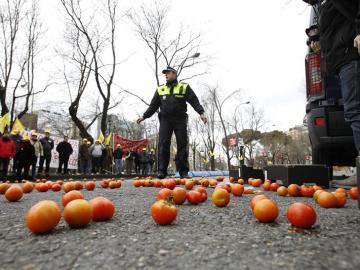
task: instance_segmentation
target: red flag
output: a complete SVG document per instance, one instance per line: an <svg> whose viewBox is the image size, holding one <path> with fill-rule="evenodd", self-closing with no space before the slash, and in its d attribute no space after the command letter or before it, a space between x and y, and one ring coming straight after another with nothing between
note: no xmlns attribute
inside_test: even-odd
<svg viewBox="0 0 360 270"><path fill-rule="evenodd" d="M147 139L139 140L132 140L121 137L120 135L115 134L113 135L114 141L114 146L117 146L115 145L120 144L124 152L127 152L131 150L132 149L136 150L141 149L147 146L148 145L148 141Z"/></svg>

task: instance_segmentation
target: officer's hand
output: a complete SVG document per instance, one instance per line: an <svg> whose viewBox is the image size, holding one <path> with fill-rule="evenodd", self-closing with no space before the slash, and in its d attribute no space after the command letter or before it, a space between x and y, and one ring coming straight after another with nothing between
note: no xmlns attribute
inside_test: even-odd
<svg viewBox="0 0 360 270"><path fill-rule="evenodd" d="M146 119L142 118L144 117L139 117L141 118L138 118L136 122L138 123L136 124L139 124Z"/></svg>
<svg viewBox="0 0 360 270"><path fill-rule="evenodd" d="M204 113L200 115L200 117L204 124L206 124L208 121L206 116Z"/></svg>
<svg viewBox="0 0 360 270"><path fill-rule="evenodd" d="M359 56L360 54L360 35L357 35L354 40L354 48L355 46L358 50Z"/></svg>
<svg viewBox="0 0 360 270"><path fill-rule="evenodd" d="M320 43L319 41L312 41L310 45L310 46L314 53L316 53L320 52L321 48Z"/></svg>

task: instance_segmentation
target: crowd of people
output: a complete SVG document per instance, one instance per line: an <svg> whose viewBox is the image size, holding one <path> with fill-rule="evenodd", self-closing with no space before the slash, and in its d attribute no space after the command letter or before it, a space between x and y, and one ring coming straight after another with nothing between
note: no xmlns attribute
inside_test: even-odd
<svg viewBox="0 0 360 270"><path fill-rule="evenodd" d="M4 132L0 139L0 181L7 180L10 171L13 179L19 180L26 179L30 180L42 177L49 177L52 152L55 146L54 141L50 136L50 132L46 131L44 137L40 138L38 134L34 132L27 136L21 136L19 132L15 130L10 133ZM153 173L155 159L154 150L149 151L145 148L141 149L132 149L129 151L124 151L121 145L117 144L114 149L108 144L103 144L100 140L92 141L84 138L79 147L78 162L78 173L83 175L98 174L112 174L118 176L125 174L131 175L133 174L146 176ZM65 175L69 173L68 166L70 156L73 152L73 148L69 141L68 137L64 135L64 139L57 145L55 149L58 154L59 162L57 173Z"/></svg>

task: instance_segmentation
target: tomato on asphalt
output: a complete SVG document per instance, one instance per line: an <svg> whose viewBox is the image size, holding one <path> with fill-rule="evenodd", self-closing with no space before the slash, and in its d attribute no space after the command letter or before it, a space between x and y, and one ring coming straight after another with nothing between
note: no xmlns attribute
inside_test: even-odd
<svg viewBox="0 0 360 270"><path fill-rule="evenodd" d="M61 211L59 206L53 201L49 200L45 200L39 202L33 206L27 211L26 218L26 222L28 229L34 233L46 233L50 231L56 227L59 222L61 218Z"/></svg>
<svg viewBox="0 0 360 270"><path fill-rule="evenodd" d="M151 214L152 217L155 222L160 225L168 225L170 224L176 219L177 215L177 210L175 206L173 205L168 201L162 200L158 200L160 201L157 201L152 205L150 210Z"/></svg>
<svg viewBox="0 0 360 270"><path fill-rule="evenodd" d="M306 203L301 202L297 202L290 205L287 210L287 218L288 220L292 225L300 228L309 229L315 224L317 217L316 213L313 207L310 205Z"/></svg>
<svg viewBox="0 0 360 270"><path fill-rule="evenodd" d="M92 208L91 204L87 201L82 199L77 199L72 201L71 201L65 206L64 211L64 217L65 221L69 224L70 227L76 228L83 227L90 223L90 222L92 218Z"/></svg>
<svg viewBox="0 0 360 270"><path fill-rule="evenodd" d="M97 197L89 201L92 207L92 219L95 221L103 221L110 220L113 216L115 212L115 207L113 203L113 202L106 198L102 197Z"/></svg>

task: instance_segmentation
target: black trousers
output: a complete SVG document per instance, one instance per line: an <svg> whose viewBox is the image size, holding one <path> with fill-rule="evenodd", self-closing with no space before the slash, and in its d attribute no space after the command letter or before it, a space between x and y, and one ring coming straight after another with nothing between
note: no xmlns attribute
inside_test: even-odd
<svg viewBox="0 0 360 270"><path fill-rule="evenodd" d="M67 174L68 172L68 166L69 156L62 156L60 157L59 158L59 162L58 173L61 173L62 169L63 166L64 168L64 174Z"/></svg>
<svg viewBox="0 0 360 270"><path fill-rule="evenodd" d="M168 119L162 116L159 117L160 122L159 139L159 146L158 157L159 163L158 167L160 172L167 173L168 166L170 157L170 150L171 138L174 131L175 134L177 146L176 164L180 174L189 172L188 155L188 147L187 124L187 118L178 120Z"/></svg>
<svg viewBox="0 0 360 270"><path fill-rule="evenodd" d="M100 157L94 157L93 155L92 160L92 171L93 173L97 173L100 172L101 168L101 164L102 158Z"/></svg>
<svg viewBox="0 0 360 270"><path fill-rule="evenodd" d="M8 168L10 159L8 158L0 158L0 163L1 175L0 180L5 181L3 180L7 180L6 177L7 179Z"/></svg>
<svg viewBox="0 0 360 270"><path fill-rule="evenodd" d="M17 164L17 180L21 180L25 179L26 180L30 180L29 173L29 171L31 164L23 162L24 161L19 161ZM22 176L22 170L24 170L24 174Z"/></svg>
<svg viewBox="0 0 360 270"><path fill-rule="evenodd" d="M38 172L41 173L43 172L44 160L46 165L45 169L45 173L48 174L49 172L51 159L51 155L40 156L39 168Z"/></svg>

